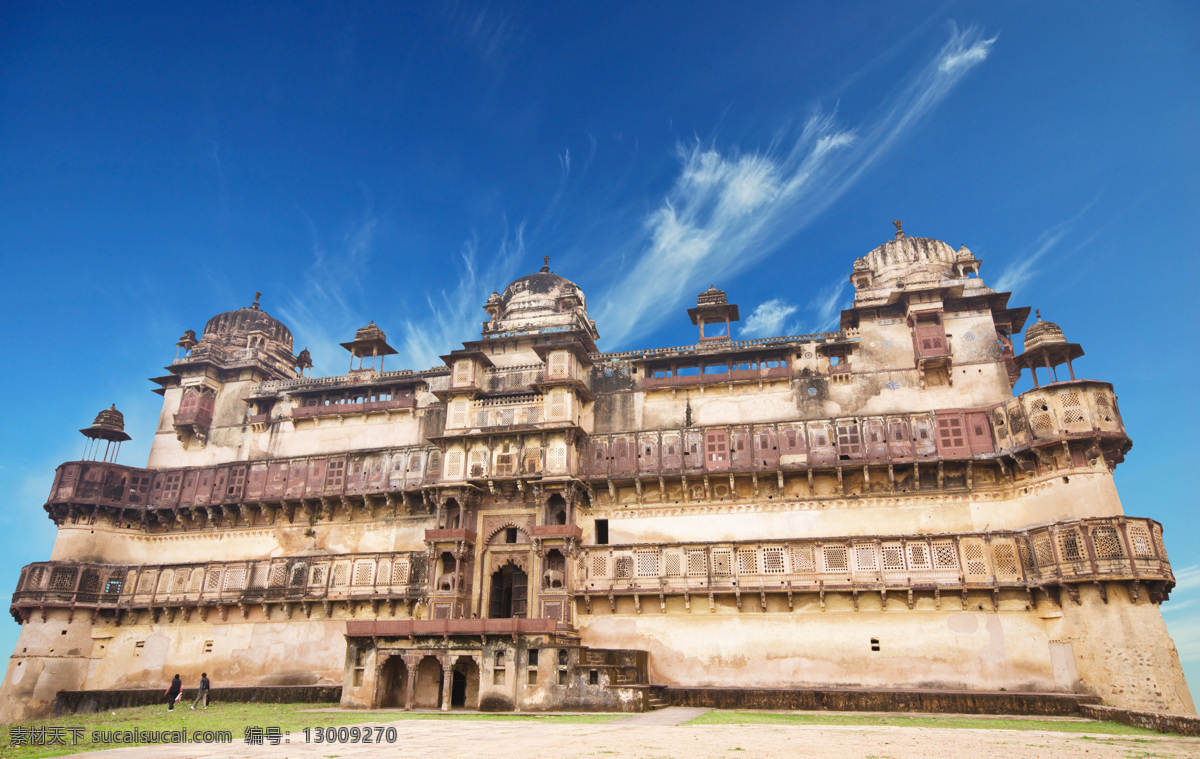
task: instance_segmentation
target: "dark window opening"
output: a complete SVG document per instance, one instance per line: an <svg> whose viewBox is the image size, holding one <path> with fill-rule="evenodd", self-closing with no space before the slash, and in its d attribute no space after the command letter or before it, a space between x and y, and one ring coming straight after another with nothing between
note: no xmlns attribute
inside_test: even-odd
<svg viewBox="0 0 1200 759"><path fill-rule="evenodd" d="M599 671L594 669L589 671L589 685L599 685Z"/></svg>
<svg viewBox="0 0 1200 759"><path fill-rule="evenodd" d="M514 527L509 527L505 529L505 543L510 544L515 544L517 541L517 536L518 530Z"/></svg>
<svg viewBox="0 0 1200 759"><path fill-rule="evenodd" d="M608 526L608 519L597 519L595 523L596 535L596 544L601 545L608 544L609 539Z"/></svg>
<svg viewBox="0 0 1200 759"><path fill-rule="evenodd" d="M528 663L530 667L534 667L538 666L539 649L528 649Z"/></svg>
<svg viewBox="0 0 1200 759"><path fill-rule="evenodd" d="M879 640L878 638L870 638L871 647L871 651L875 652L879 652L881 650Z"/></svg>

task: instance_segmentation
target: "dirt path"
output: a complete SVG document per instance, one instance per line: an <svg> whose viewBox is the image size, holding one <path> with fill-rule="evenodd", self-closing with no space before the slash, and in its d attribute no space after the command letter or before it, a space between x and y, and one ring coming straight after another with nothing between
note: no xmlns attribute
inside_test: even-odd
<svg viewBox="0 0 1200 759"><path fill-rule="evenodd" d="M79 755L99 759L150 759L168 755L174 759L212 759L230 757L287 757L316 759L387 756L446 758L455 757L489 757L523 759L534 757L593 757L615 759L652 757L685 759L749 757L813 757L819 759L922 759L941 756L951 759L1064 757L1082 759L1168 759L1200 757L1200 739L1159 736L1115 736L1026 731L847 726L675 726L620 724L515 723L413 720L389 723L382 720L376 723L395 727L399 737L395 745L303 744L303 735L291 734L291 742L278 746L250 746L239 741L227 746L174 745L116 749Z"/></svg>

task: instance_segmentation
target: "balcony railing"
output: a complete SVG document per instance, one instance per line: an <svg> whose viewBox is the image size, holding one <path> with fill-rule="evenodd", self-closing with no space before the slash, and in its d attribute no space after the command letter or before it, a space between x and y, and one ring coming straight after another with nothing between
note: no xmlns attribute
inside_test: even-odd
<svg viewBox="0 0 1200 759"><path fill-rule="evenodd" d="M23 568L12 602L13 610L46 607L146 608L152 607L374 599L419 598L427 593L427 561L424 551L303 557L257 561L139 566L53 562L34 563Z"/></svg>
<svg viewBox="0 0 1200 759"><path fill-rule="evenodd" d="M774 540L719 543L647 544L584 547L584 593L687 593L715 590L749 592L789 590L802 591L853 589L968 587L1028 587L1082 582L1134 580L1175 584L1162 542L1161 526L1154 520L1115 518L1064 522L1024 531L893 537L853 537L811 540Z"/></svg>
<svg viewBox="0 0 1200 759"><path fill-rule="evenodd" d="M490 393L511 393L520 392L529 393L535 385L543 381L545 377L544 365L538 364L491 369L485 373L483 383L483 391Z"/></svg>
<svg viewBox="0 0 1200 759"><path fill-rule="evenodd" d="M411 396L377 401L367 401L356 403L333 403L326 405L300 406L293 408L291 412L292 418L297 419L355 414L365 414L400 409L416 409L416 398Z"/></svg>

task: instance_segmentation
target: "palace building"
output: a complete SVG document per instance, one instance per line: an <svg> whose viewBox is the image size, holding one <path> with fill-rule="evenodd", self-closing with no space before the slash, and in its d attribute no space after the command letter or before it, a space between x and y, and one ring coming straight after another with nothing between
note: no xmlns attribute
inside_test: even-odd
<svg viewBox="0 0 1200 759"><path fill-rule="evenodd" d="M907 237L897 224L896 236L852 263L853 302L836 332L736 341L737 306L711 286L686 313L697 329L696 344L603 354L580 287L544 266L487 298L482 330L428 369L383 368L394 349L374 322L345 343L351 366L345 375L313 378L307 350L295 354L290 329L254 304L210 319L199 338L189 329L156 387L164 403L146 466L117 464L115 451L128 436L116 408L104 410L87 430L86 459L60 465L44 509L59 529L49 560L23 567L9 610L23 628L0 693L5 721L44 715L60 692L158 689L177 671L188 685L206 671L217 685L238 688L339 686L345 707L642 710L689 689L768 693L805 689L896 689L925 692L1082 694L1112 706L1184 714L1196 713L1159 608L1175 584L1158 521L1123 511L1112 473L1131 449L1112 384L1082 377L1084 351L1059 328L984 285L974 254L933 239ZM1024 371L1034 387L1013 395Z"/></svg>

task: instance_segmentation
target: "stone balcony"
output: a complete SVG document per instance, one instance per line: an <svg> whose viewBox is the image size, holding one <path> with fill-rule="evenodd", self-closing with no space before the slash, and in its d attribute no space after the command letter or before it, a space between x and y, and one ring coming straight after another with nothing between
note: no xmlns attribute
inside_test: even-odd
<svg viewBox="0 0 1200 759"><path fill-rule="evenodd" d="M582 549L586 574L576 591L589 595L636 594L649 596L719 592L751 595L785 592L889 591L1067 587L1072 594L1080 583L1124 582L1147 585L1153 597L1164 599L1175 581L1162 544L1162 526L1153 520L1120 517L1088 519L1053 524L1020 531L926 535L844 537L828 539L586 546Z"/></svg>
<svg viewBox="0 0 1200 759"><path fill-rule="evenodd" d="M49 608L104 610L169 609L240 606L244 611L249 605L330 603L340 601L390 601L415 599L427 596L427 559L423 551L300 557L254 561L132 566L126 565L41 562L24 566L9 610L18 621Z"/></svg>

